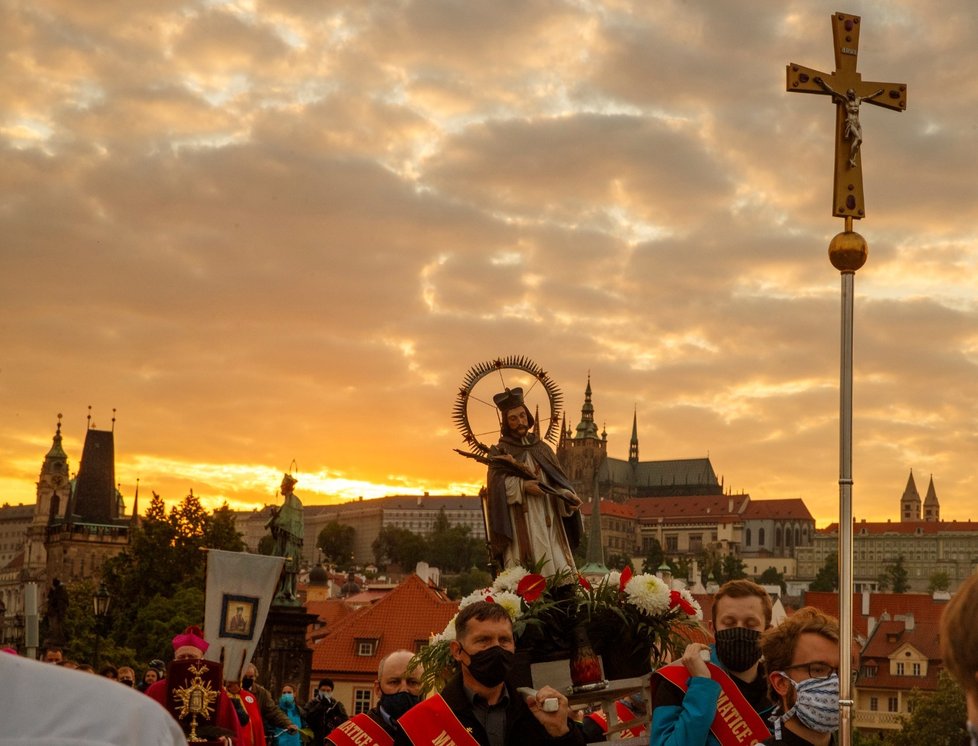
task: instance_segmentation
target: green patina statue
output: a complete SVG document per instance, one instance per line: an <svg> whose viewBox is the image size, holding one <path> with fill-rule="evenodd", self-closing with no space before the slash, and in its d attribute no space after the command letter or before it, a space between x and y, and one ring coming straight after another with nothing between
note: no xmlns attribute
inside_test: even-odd
<svg viewBox="0 0 978 746"><path fill-rule="evenodd" d="M274 540L274 555L284 557L286 561L283 573L275 599L275 604L290 605L300 605L296 590L298 572L303 542L303 520L302 503L292 490L298 481L290 474L284 474L281 486L281 493L284 499L283 504L276 509L265 527L269 529Z"/></svg>

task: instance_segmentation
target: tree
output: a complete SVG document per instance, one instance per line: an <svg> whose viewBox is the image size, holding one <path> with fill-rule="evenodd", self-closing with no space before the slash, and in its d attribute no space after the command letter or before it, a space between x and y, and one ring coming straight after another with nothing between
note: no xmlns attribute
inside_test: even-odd
<svg viewBox="0 0 978 746"><path fill-rule="evenodd" d="M456 600L465 597L477 589L489 586L493 581L492 575L485 570L474 567L467 571L456 575L441 575L450 599Z"/></svg>
<svg viewBox="0 0 978 746"><path fill-rule="evenodd" d="M889 581L888 585L894 593L904 593L908 591L910 587L909 582L909 573L905 566L905 561L903 555L899 555L894 562L886 567L884 571L884 575Z"/></svg>
<svg viewBox="0 0 978 746"><path fill-rule="evenodd" d="M664 553L659 540L653 537L648 540L643 558L643 572L652 573L661 565L664 560Z"/></svg>
<svg viewBox="0 0 978 746"><path fill-rule="evenodd" d="M378 566L386 566L390 563L396 564L403 569L413 569L418 562L424 559L427 554L427 546L425 538L406 529L394 526L384 526L371 546Z"/></svg>
<svg viewBox="0 0 978 746"><path fill-rule="evenodd" d="M786 586L783 574L778 572L775 567L767 567L757 579L757 583L764 585L778 585L781 589L783 595L786 591Z"/></svg>
<svg viewBox="0 0 978 746"><path fill-rule="evenodd" d="M715 578L722 584L731 580L746 578L747 574L743 560L733 554L729 554L722 558L721 565L720 574Z"/></svg>
<svg viewBox="0 0 978 746"><path fill-rule="evenodd" d="M914 691L911 696L911 715L902 717L902 729L889 734L885 740L886 746L918 746L918 744L955 744L968 743L969 739L964 725L967 719L967 713L964 695L961 689L954 680L946 671L941 671L938 681L938 688L933 692Z"/></svg>
<svg viewBox="0 0 978 746"><path fill-rule="evenodd" d="M470 527L466 525L451 525L443 508L440 508L432 530L426 538L426 559L432 565L447 573L459 573L475 566L485 566L488 559L484 543L472 537Z"/></svg>
<svg viewBox="0 0 978 746"><path fill-rule="evenodd" d="M163 658L172 636L190 624L202 625L204 613L204 590L206 578L206 552L199 550L206 548L241 551L244 547L240 534L234 529L233 514L226 504L209 514L192 491L167 513L163 499L155 492L141 523L132 533L126 550L105 562L101 575L112 597L108 641L103 641L103 657L116 663L145 661L155 657ZM85 624L80 622L81 645L87 637ZM92 604L87 599L83 605L89 610Z"/></svg>
<svg viewBox="0 0 978 746"><path fill-rule="evenodd" d="M316 545L322 552L325 563L344 568L352 561L355 537L355 530L352 526L340 523L333 519L325 525L317 537Z"/></svg>
<svg viewBox="0 0 978 746"><path fill-rule="evenodd" d="M838 590L839 575L838 558L838 552L833 552L826 556L823 566L818 572L814 581L810 584L809 589L813 591L834 591Z"/></svg>
<svg viewBox="0 0 978 746"><path fill-rule="evenodd" d="M933 573L929 576L928 593L933 593L936 591L947 591L950 586L950 577L948 571L938 570Z"/></svg>

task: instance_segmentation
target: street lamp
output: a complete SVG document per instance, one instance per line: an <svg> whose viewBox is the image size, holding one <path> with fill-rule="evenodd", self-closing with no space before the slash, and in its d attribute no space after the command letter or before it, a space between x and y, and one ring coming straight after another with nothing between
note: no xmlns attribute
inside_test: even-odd
<svg viewBox="0 0 978 746"><path fill-rule="evenodd" d="M97 671L99 664L99 653L100 641L103 630L103 626L107 617L111 601L111 596L106 587L104 581L100 581L97 591L92 596L94 616L95 618L95 636L94 659L93 666Z"/></svg>

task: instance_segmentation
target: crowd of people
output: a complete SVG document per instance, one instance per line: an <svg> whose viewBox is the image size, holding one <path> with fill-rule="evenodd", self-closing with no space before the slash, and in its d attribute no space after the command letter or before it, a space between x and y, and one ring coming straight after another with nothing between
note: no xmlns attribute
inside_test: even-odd
<svg viewBox="0 0 978 746"><path fill-rule="evenodd" d="M438 695L422 697L422 672L410 650L397 650L382 658L373 687L375 707L351 717L333 694L333 680L322 678L308 703L297 702L297 684L284 684L277 696L258 683L255 665L246 665L238 681L225 681L214 690L213 714L196 735L226 746L345 746L349 744L397 746L450 742L483 746L576 745L605 739L603 718L579 718L562 692L548 685L532 693L515 689L508 680L515 658L516 643L511 618L501 605L479 601L463 608L457 616L451 650L459 669ZM746 579L724 584L714 598L709 628L714 644L690 643L679 659L654 671L649 702L631 700L625 713L651 706L647 735L650 746L706 746L731 742L812 746L829 746L839 726L840 628L836 619L815 608L804 607L773 627L771 600L763 588ZM132 668L105 666L97 673L87 666L72 664L56 647L44 650L40 663L14 655L0 655L0 719L4 724L0 743L115 744L184 744L186 724L173 707L175 688L214 664L205 658L208 645L199 629L192 626L173 639L174 662L151 661L140 678ZM978 639L972 619L978 600L978 577L971 578L956 595L943 617L944 663L965 690L972 743L978 746ZM52 700L37 695L55 686L63 695Z"/></svg>

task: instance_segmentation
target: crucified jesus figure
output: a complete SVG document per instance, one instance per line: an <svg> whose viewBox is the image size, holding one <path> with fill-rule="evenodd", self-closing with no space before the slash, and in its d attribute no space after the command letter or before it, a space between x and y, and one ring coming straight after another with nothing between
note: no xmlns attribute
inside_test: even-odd
<svg viewBox="0 0 978 746"><path fill-rule="evenodd" d="M837 103L845 106L846 115L843 136L850 141L850 147L849 168L855 168L855 159L862 141L862 130L859 118L859 105L864 101L873 99L883 93L882 88L867 96L858 97L853 89L849 88L844 95L834 90L820 77L814 77L814 82L831 95Z"/></svg>

